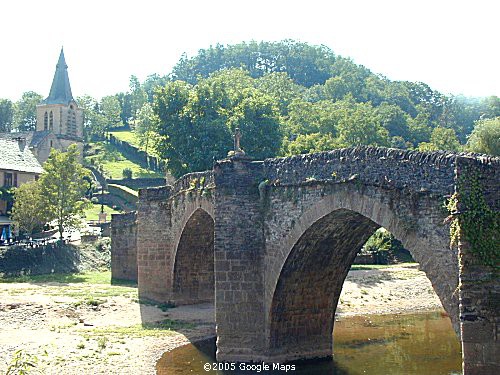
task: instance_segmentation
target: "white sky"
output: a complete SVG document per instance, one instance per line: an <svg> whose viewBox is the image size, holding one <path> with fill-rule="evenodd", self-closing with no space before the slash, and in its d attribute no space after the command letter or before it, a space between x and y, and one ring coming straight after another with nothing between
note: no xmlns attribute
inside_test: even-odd
<svg viewBox="0 0 500 375"><path fill-rule="evenodd" d="M54 0L17 0L0 2L0 98L19 99L23 91L33 90L47 97L61 45L64 49L74 96L88 94L98 98L127 90L130 75L136 74L142 82L151 73L167 74L185 51L191 57L200 49L217 43L232 44L244 41L271 41L293 39L312 44L324 44L335 52L394 80L422 81L441 92L471 96L500 95L500 34L499 30L500 0L309 0L305 1L257 0L246 1L228 0L178 0L174 2L158 0L123 1L107 0L66 1Z"/></svg>

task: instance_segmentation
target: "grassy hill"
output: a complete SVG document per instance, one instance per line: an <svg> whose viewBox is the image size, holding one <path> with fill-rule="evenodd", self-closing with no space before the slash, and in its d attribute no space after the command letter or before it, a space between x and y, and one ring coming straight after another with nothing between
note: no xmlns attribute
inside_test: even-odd
<svg viewBox="0 0 500 375"><path fill-rule="evenodd" d="M132 176L135 178L149 178L164 177L160 173L145 169L135 162L129 159L114 146L108 143L103 142L89 143L84 159L86 163L98 167L100 167L107 178L118 179L123 178L123 170L128 168L128 169L132 170Z"/></svg>

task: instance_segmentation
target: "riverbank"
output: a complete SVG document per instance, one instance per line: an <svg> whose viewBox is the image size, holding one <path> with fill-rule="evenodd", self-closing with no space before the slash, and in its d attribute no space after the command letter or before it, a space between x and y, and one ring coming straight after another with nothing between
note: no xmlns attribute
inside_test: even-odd
<svg viewBox="0 0 500 375"><path fill-rule="evenodd" d="M139 303L135 286L115 286L106 281L109 275L97 274L91 277L81 277L77 275L58 281L7 283L0 283L0 324L2 331L0 338L0 373L4 373L16 350L22 349L25 356L36 357L38 370L45 374L154 374L156 362L164 352L198 339L215 335L214 312L213 306L209 304L162 309L157 306ZM399 313L443 309L424 273L418 270L416 264L383 268L351 271L346 279L337 312L339 316Z"/></svg>

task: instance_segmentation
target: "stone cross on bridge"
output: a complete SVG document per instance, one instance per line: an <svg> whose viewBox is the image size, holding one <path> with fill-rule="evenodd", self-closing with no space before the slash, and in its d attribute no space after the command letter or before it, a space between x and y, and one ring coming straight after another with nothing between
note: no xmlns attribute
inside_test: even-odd
<svg viewBox="0 0 500 375"><path fill-rule="evenodd" d="M384 227L396 236L411 253L431 282L461 339L464 374L500 374L499 315L500 286L495 268L482 264L461 232L459 245L450 246L450 225L444 223L448 214L442 205L456 192L458 183L476 175L485 201L495 213L499 211L500 160L482 155L460 155L440 152L428 153L369 147L359 147L315 154L257 161L235 158L217 162L212 171L185 175L172 186L140 190L137 216L113 217L113 231L122 231L122 236L113 241L113 277L124 278L137 272L140 297L179 304L215 301L218 359L226 361L285 361L332 355L332 336L335 312L344 280L357 253L377 228ZM458 207L469 186L465 184L458 197Z"/></svg>

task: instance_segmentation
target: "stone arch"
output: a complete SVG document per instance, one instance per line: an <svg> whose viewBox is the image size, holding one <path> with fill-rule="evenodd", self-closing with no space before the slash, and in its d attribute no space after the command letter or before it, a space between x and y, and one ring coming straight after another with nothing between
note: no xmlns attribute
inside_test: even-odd
<svg viewBox="0 0 500 375"><path fill-rule="evenodd" d="M449 237L443 232L433 232L428 229L437 223L435 216L429 219L431 223L418 223L415 227L411 227L396 205L390 204L383 197L388 195L382 190L375 194L362 194L346 187L339 187L335 192L310 203L281 242L281 251L273 251L279 255L267 268L266 295L266 335L270 355L277 360L290 360L306 358L332 356L332 337L335 311L344 280L358 251L375 230L381 226L392 232L405 246L426 273L456 329L458 328L458 302L453 293L458 283L458 271L456 255L449 248Z"/></svg>
<svg viewBox="0 0 500 375"><path fill-rule="evenodd" d="M177 304L186 304L208 302L213 302L215 293L214 268L214 229L213 208L201 206L192 211L189 211L181 221L180 230L174 240L175 247L173 257L171 277L172 293L173 301Z"/></svg>

